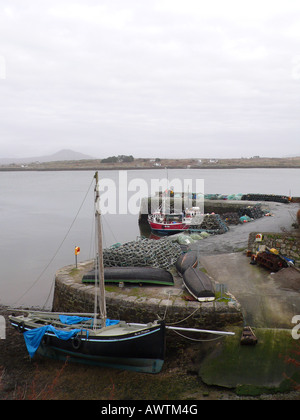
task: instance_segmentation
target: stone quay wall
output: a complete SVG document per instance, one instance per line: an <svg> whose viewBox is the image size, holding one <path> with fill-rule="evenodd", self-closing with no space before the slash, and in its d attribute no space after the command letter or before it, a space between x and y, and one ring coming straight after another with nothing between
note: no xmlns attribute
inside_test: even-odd
<svg viewBox="0 0 300 420"><path fill-rule="evenodd" d="M108 318L124 320L128 322L148 323L153 321L159 317L165 320L167 324L171 324L183 327L190 327L208 329L224 329L226 326L239 324L243 322L243 317L240 304L233 298L229 301L200 302L194 301L185 301L181 296L173 295L173 290L171 287L169 295L153 297L146 297L142 295L128 295L125 289L114 287L115 291L106 291L106 299ZM93 285L85 285L73 279L74 266L69 266L61 269L56 273L53 306L52 310L55 312L73 312L94 313L94 301L95 289Z"/></svg>

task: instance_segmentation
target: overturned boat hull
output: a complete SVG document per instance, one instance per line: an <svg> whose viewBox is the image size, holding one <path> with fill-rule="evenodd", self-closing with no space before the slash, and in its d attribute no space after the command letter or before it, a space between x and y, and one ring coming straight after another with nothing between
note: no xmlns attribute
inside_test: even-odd
<svg viewBox="0 0 300 420"><path fill-rule="evenodd" d="M211 301L215 300L215 294L214 287L209 277L203 272L192 267L186 269L183 275L183 282L186 288L189 292L196 300L201 301Z"/></svg>
<svg viewBox="0 0 300 420"><path fill-rule="evenodd" d="M160 268L146 267L110 267L104 269L104 279L105 283L121 283L119 282L138 284L152 284L170 286L174 286L174 280L172 274L168 271ZM95 270L92 270L85 274L82 279L82 283L95 283Z"/></svg>
<svg viewBox="0 0 300 420"><path fill-rule="evenodd" d="M197 252L193 251L188 251L187 253L183 254L177 259L176 264L176 268L178 272L182 275L189 267L193 267L194 268L197 266L198 262Z"/></svg>

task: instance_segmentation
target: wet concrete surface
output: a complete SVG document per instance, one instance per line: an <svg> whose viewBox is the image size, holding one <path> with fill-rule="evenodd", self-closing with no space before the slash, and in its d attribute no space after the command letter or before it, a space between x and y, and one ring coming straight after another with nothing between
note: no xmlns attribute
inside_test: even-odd
<svg viewBox="0 0 300 420"><path fill-rule="evenodd" d="M293 269L284 275L286 268L274 274L262 267L250 264L250 259L242 252L205 256L200 256L200 263L214 280L227 286L228 290L235 296L242 306L245 324L260 328L293 328L292 320L293 316L300 313L300 273Z"/></svg>
<svg viewBox="0 0 300 420"><path fill-rule="evenodd" d="M239 250L246 249L248 245L249 234L252 232L282 232L283 230L288 231L292 229L292 225L296 220L296 214L299 209L299 204L295 203L283 204L284 203L262 202L262 209L270 212L271 216L266 216L255 220L251 222L237 225L231 225L227 233L219 235L212 235L204 240L199 241L191 245L190 248L198 251L199 255L204 255L221 254L235 252Z"/></svg>
<svg viewBox="0 0 300 420"><path fill-rule="evenodd" d="M258 219L242 225L230 226L230 230L222 235L215 235L191 245L190 248L197 251L200 263L214 280L227 286L229 291L237 298L243 309L245 323L260 328L292 328L291 320L294 315L300 314L300 273L296 270L292 273L283 275L282 271L273 275L263 267L250 265L250 259L240 250L246 250L248 246L248 240L250 232L272 232L293 231L292 225L295 221L299 204L293 203L287 204L267 202L262 204L262 208L270 211L271 216Z"/></svg>

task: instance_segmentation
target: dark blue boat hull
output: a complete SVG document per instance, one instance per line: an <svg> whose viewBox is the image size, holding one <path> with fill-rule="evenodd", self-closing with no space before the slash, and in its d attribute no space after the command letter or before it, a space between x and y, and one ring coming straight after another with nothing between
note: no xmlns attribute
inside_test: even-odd
<svg viewBox="0 0 300 420"><path fill-rule="evenodd" d="M161 268L147 267L108 267L104 269L104 279L105 283L118 283L120 282L136 284L155 284L169 286L174 286L174 280L172 274L168 271ZM83 276L82 283L95 283L95 270L91 270Z"/></svg>
<svg viewBox="0 0 300 420"><path fill-rule="evenodd" d="M122 335L113 335L99 336L91 335L88 337L85 330L71 339L67 340L59 339L53 332L46 332L37 351L40 354L55 359L94 365L105 366L147 373L159 373L164 363L165 351L165 324L163 321L145 328L127 333ZM23 331L27 331L32 328L25 326ZM13 326L18 329L19 325L12 323Z"/></svg>

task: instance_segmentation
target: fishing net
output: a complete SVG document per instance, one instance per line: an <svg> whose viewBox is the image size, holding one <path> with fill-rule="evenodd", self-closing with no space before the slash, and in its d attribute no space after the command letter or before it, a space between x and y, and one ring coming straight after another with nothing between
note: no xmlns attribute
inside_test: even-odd
<svg viewBox="0 0 300 420"><path fill-rule="evenodd" d="M209 214L204 216L202 223L200 225L192 224L190 228L190 231L207 231L208 233L217 234L222 234L228 231L228 228L224 222L218 214Z"/></svg>
<svg viewBox="0 0 300 420"><path fill-rule="evenodd" d="M141 238L134 241L128 242L124 244L107 248L103 252L103 258L104 266L107 267L152 267L168 269L175 264L182 251L180 245L172 242L165 238L158 240L153 240L145 238Z"/></svg>

